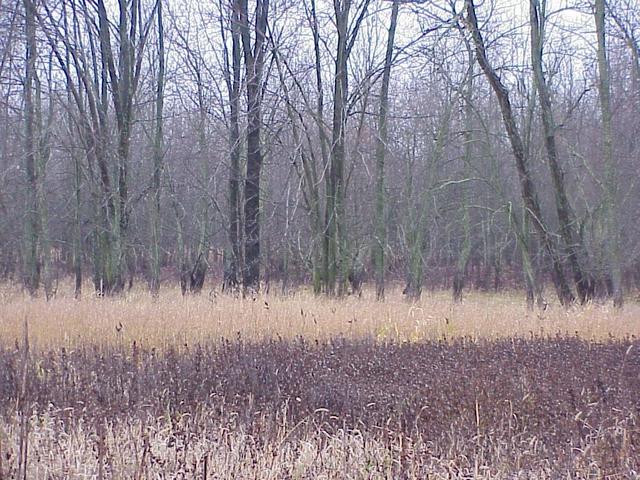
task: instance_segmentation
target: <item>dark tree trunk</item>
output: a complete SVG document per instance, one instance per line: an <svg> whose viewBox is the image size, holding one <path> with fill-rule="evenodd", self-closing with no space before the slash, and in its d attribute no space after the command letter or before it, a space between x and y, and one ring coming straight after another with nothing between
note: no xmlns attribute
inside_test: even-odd
<svg viewBox="0 0 640 480"><path fill-rule="evenodd" d="M241 62L242 56L240 30L240 12L235 3L232 14L232 54L231 71L227 75L230 100L230 140L231 148L229 178L229 239L231 251L228 268L225 278L225 289L234 290L239 285L240 262L241 258L240 237L240 214L239 210L240 200L240 151L241 153L239 118L241 77Z"/></svg>
<svg viewBox="0 0 640 480"><path fill-rule="evenodd" d="M269 0L256 0L255 40L252 45L249 25L247 0L239 0L241 34L247 80L247 103L248 115L247 138L247 163L245 185L244 221L245 261L243 279L244 290L258 290L260 279L260 179L263 157L261 148L262 104L262 77L265 54L265 42L269 4Z"/></svg>

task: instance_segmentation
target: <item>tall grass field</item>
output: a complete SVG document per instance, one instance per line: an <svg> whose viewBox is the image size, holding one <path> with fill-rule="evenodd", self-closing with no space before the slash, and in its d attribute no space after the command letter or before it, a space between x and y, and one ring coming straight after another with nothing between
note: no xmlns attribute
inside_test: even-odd
<svg viewBox="0 0 640 480"><path fill-rule="evenodd" d="M388 292L385 302L376 302L371 291L359 298L329 299L303 290L287 295L260 295L243 299L213 291L183 298L178 288L164 290L156 300L142 290L109 299L86 295L78 301L62 288L54 300L32 299L12 287L0 287L0 479L277 479L638 478L640 474L640 304L629 300L623 310L596 303L566 309L556 305L528 311L521 293L469 293L462 303L452 304L449 292L426 292L418 303L405 302L399 290Z"/></svg>

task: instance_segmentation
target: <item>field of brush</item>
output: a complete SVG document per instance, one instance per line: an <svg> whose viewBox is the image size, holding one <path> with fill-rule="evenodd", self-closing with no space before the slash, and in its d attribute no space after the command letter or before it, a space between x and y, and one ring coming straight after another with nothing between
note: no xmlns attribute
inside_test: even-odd
<svg viewBox="0 0 640 480"><path fill-rule="evenodd" d="M640 305L630 300L621 312L604 303L566 309L551 305L545 310L527 311L521 293L469 294L461 304L451 304L449 292L426 293L419 303L406 303L399 292L389 292L386 302L377 303L367 291L363 298L327 299L303 291L290 295L238 299L213 292L183 299L178 289L166 289L156 301L142 291L104 300L87 295L78 301L63 292L50 302L28 298L14 288L0 288L0 479L233 479L614 478L637 478L640 473Z"/></svg>

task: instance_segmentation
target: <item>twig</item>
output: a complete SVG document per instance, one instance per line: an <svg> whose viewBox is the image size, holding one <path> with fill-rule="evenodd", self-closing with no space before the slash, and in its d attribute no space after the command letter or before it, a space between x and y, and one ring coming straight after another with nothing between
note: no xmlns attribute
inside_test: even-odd
<svg viewBox="0 0 640 480"><path fill-rule="evenodd" d="M2 459L2 442L3 432L4 431L0 430L0 480L4 480L3 468Z"/></svg>
<svg viewBox="0 0 640 480"><path fill-rule="evenodd" d="M24 408L24 404L26 400L28 363L29 351L28 324L26 315L24 321L24 343L23 366L20 390L16 403L16 411L20 418L20 436L19 447L18 470L16 478L20 479L27 480L28 439L28 424Z"/></svg>
<svg viewBox="0 0 640 480"><path fill-rule="evenodd" d="M144 469L144 468L146 461L146 457L148 453L149 448L150 448L148 436L144 435L144 446L142 455L141 460L136 472L135 478L136 480L140 480L143 478L142 476Z"/></svg>
<svg viewBox="0 0 640 480"><path fill-rule="evenodd" d="M97 425L98 443L97 448L98 452L98 480L104 480L104 438L103 425L100 420Z"/></svg>

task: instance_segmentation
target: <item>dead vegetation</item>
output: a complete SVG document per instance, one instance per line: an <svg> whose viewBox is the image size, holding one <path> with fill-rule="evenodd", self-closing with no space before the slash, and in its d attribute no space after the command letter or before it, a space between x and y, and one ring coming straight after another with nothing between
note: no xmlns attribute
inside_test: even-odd
<svg viewBox="0 0 640 480"><path fill-rule="evenodd" d="M3 331L0 349L0 479L125 478L196 478L200 479L275 478L632 478L640 472L640 342L633 304L621 312L600 304L570 311L554 308L528 315L516 297L474 295L453 308L443 294L431 294L418 304L390 301L380 304L357 299L332 301L302 294L291 297L263 297L245 300L203 295L184 299L170 291L155 302L142 293L116 299L57 299L48 303L5 292L0 312ZM26 343L21 319L28 318L30 342Z"/></svg>
<svg viewBox="0 0 640 480"><path fill-rule="evenodd" d="M5 478L15 478L18 467L21 415L28 416L28 478L160 478L276 478L468 478L546 478L564 475L574 479L632 474L640 469L640 342L632 341L587 342L578 338L532 339L434 341L402 344L340 339L319 342L274 340L252 343L239 338L206 345L185 345L160 352L154 349L88 346L71 350L61 349L31 355L27 363L26 401L18 412L15 408L20 392L23 351L13 348L0 351L1 376L3 465Z"/></svg>
<svg viewBox="0 0 640 480"><path fill-rule="evenodd" d="M13 345L22 339L23 320L27 318L31 327L31 343L35 348L74 347L88 344L111 345L129 345L134 341L143 346L164 348L170 345L214 341L224 338L235 338L239 331L243 338L257 340L276 338L290 339L302 336L307 339L330 339L338 336L352 339L371 338L381 341L418 341L461 337L484 338L527 337L533 333L540 336L575 335L588 339L625 338L632 335L640 336L640 303L628 301L625 310L614 309L611 304L592 303L584 307L564 308L552 303L546 310L527 311L522 292L494 294L477 292L470 292L461 304L452 304L449 292L427 292L417 303L406 302L398 289L389 291L385 303L373 302L375 292L365 290L361 298L330 299L314 296L310 291L304 290L288 296L272 295L241 299L205 290L201 295L182 297L179 288L167 289L155 300L143 289L113 298L97 298L88 294L80 301L73 299L72 289L61 288L57 297L52 301L26 298L21 292L6 288L0 290L0 323L2 327L1 344Z"/></svg>

